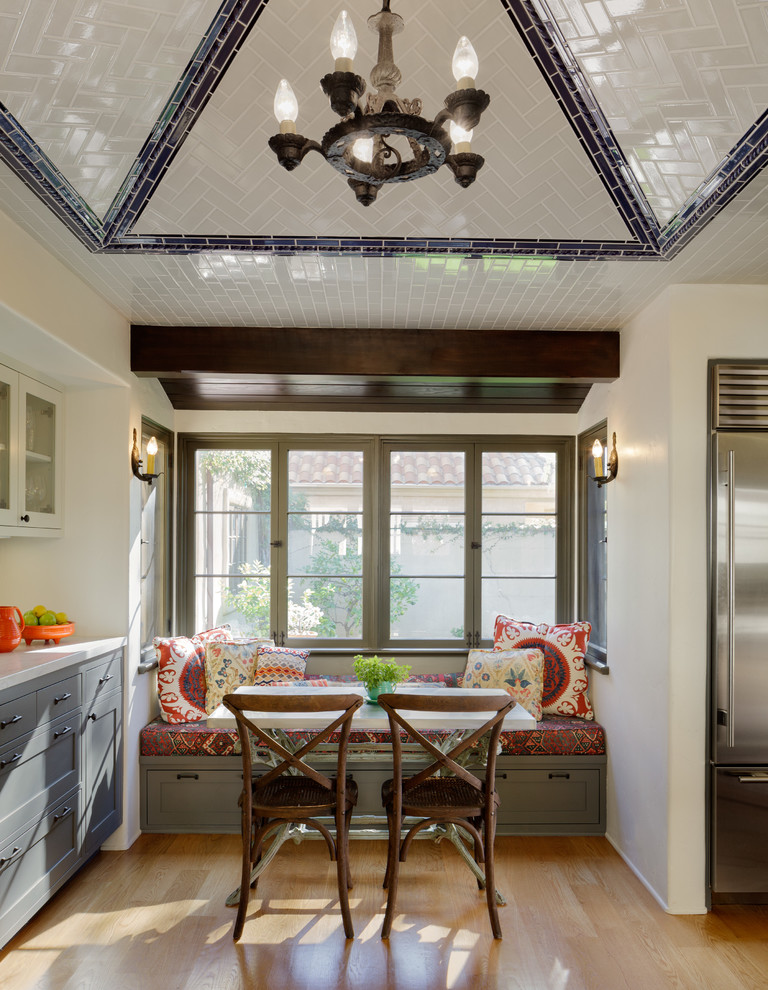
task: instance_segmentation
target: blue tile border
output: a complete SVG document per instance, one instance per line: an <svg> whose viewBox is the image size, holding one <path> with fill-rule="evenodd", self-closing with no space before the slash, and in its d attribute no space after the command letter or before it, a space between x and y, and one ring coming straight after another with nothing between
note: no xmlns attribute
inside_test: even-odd
<svg viewBox="0 0 768 990"><path fill-rule="evenodd" d="M661 260L673 257L707 224L768 164L768 110L747 132L727 158L665 226L661 228L545 0L500 0L599 176L628 230L627 241L511 238L276 237L272 236L136 235L132 229L224 74L270 0L224 0L124 181L103 222L1 103L0 108L0 157L90 251L101 254L167 254L184 255L224 251L286 255L313 253L390 257L406 255L515 256L569 260L634 259Z"/></svg>

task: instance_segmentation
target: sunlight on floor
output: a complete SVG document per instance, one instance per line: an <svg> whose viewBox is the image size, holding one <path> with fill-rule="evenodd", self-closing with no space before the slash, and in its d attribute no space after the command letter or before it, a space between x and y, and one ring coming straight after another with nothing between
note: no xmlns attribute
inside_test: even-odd
<svg viewBox="0 0 768 990"><path fill-rule="evenodd" d="M563 990L567 987L570 971L569 969L564 968L559 959L555 958L549 978L548 990Z"/></svg>
<svg viewBox="0 0 768 990"><path fill-rule="evenodd" d="M464 950L454 950L450 952L447 965L446 980L446 990L452 990L457 984L466 965L470 958L471 952Z"/></svg>

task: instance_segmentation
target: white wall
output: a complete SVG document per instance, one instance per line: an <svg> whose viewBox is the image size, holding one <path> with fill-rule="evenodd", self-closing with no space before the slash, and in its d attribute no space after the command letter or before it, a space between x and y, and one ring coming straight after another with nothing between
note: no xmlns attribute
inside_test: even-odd
<svg viewBox="0 0 768 990"><path fill-rule="evenodd" d="M606 726L609 752L608 835L616 847L670 913L695 913L705 911L706 805L707 537L708 359L768 359L768 286L672 286L623 330L621 378L614 384L593 389L579 416L579 431L607 416L609 431L616 431L621 473L607 490L609 519L608 636L610 675L592 677L592 692L598 716Z"/></svg>

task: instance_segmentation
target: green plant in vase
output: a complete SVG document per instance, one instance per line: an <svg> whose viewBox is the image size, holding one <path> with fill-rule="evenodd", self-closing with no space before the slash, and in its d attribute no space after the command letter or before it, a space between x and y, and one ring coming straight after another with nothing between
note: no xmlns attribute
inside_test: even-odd
<svg viewBox="0 0 768 990"><path fill-rule="evenodd" d="M378 693L390 693L394 688L395 684L406 680L410 673L411 665L399 665L391 658L387 660L382 659L375 655L371 657L356 655L353 661L355 675L366 687L369 702L377 703Z"/></svg>

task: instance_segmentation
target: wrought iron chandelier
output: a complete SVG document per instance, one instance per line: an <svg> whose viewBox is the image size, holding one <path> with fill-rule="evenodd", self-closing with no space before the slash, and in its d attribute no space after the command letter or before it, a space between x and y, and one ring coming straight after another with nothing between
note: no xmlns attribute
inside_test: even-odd
<svg viewBox="0 0 768 990"><path fill-rule="evenodd" d="M474 87L479 59L466 36L459 39L451 64L458 88L445 98L444 107L431 122L422 117L422 100L401 98L395 91L403 76L394 61L392 38L404 28L403 18L390 11L390 0L383 0L382 10L368 18L368 27L378 35L378 60L369 78L377 93L368 93L364 108L360 102L366 88L365 80L353 72L353 60L357 50L357 37L347 11L340 12L331 35L331 53L335 60L335 71L324 75L320 85L330 101L331 109L343 119L325 133L320 144L297 133L298 102L288 81L280 80L273 108L281 130L268 143L283 167L289 172L298 166L309 151L317 151L347 179L359 203L366 207L374 202L382 184L411 181L435 172L446 163L454 174L456 182L464 188L473 183L485 159L471 151L472 132L490 101L490 95ZM449 122L449 132L442 126Z"/></svg>

